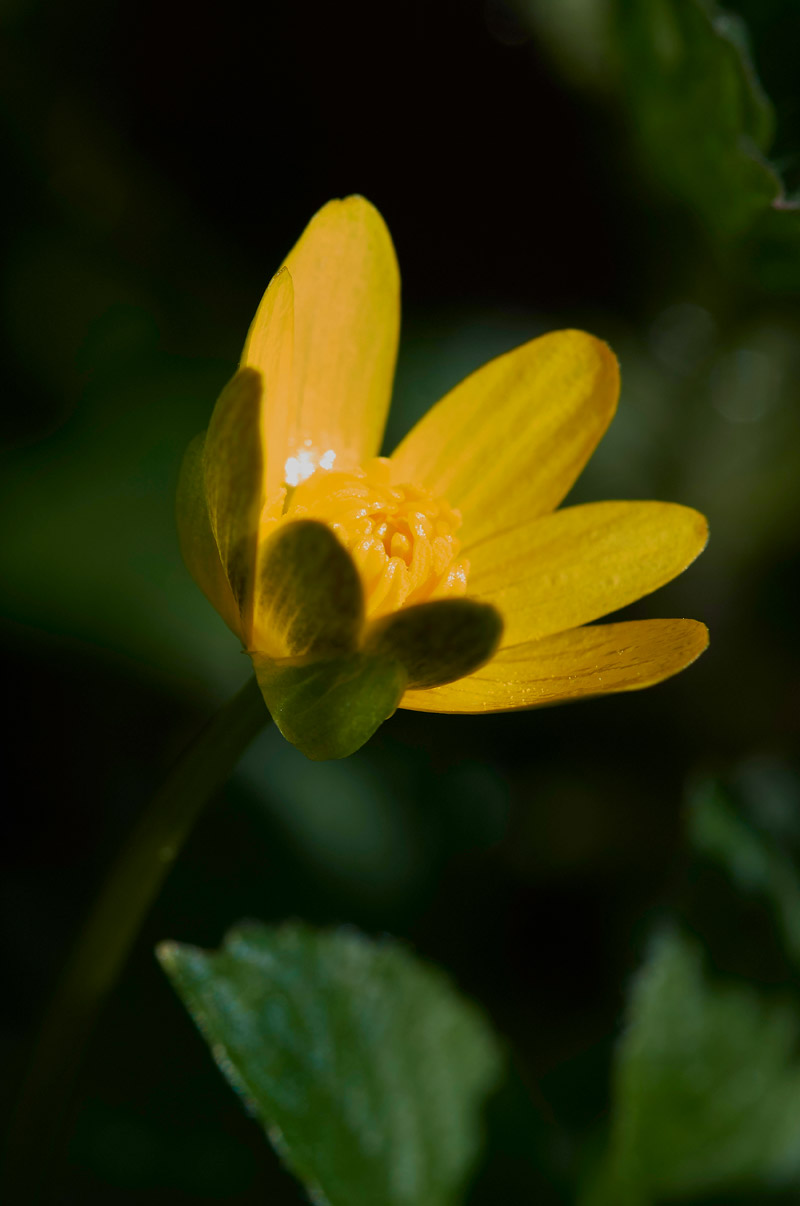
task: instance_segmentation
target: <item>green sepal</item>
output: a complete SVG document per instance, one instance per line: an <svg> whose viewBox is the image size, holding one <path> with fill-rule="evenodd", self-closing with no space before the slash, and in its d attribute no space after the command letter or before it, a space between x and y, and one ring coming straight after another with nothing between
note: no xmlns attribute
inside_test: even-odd
<svg viewBox="0 0 800 1206"><path fill-rule="evenodd" d="M280 526L266 542L261 553L255 608L255 630L270 634L271 651L293 658L310 656L325 657L354 652L358 647L364 620L364 595L359 573L351 556L326 524L312 519L301 519Z"/></svg>
<svg viewBox="0 0 800 1206"><path fill-rule="evenodd" d="M263 502L262 400L263 382L260 373L249 367L236 373L220 394L211 417L204 445L204 484L210 524L230 586L241 613L243 633L247 640L252 625L254 577L259 524Z"/></svg>
<svg viewBox="0 0 800 1206"><path fill-rule="evenodd" d="M358 750L395 711L407 686L407 673L397 661L367 653L358 653L322 660L271 659L262 654L251 653L257 680L268 709L284 737L312 760L342 759Z"/></svg>
<svg viewBox="0 0 800 1206"><path fill-rule="evenodd" d="M426 689L452 682L471 673L488 660L497 649L502 633L503 623L499 612L490 605L467 598L437 600L404 608L374 623L366 636L365 651L386 660L399 662L407 672L409 688Z"/></svg>
<svg viewBox="0 0 800 1206"><path fill-rule="evenodd" d="M176 500L176 520L181 551L187 568L206 596L238 638L242 639L240 613L228 580L210 522L204 482L204 453L206 433L202 432L191 441L185 452L180 470Z"/></svg>

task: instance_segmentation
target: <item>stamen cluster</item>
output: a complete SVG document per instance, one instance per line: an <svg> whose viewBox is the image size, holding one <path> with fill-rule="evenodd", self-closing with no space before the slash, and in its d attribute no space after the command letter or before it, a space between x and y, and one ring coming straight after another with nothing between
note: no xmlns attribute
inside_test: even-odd
<svg viewBox="0 0 800 1206"><path fill-rule="evenodd" d="M461 523L461 515L446 502L413 484L391 484L391 461L387 458L374 458L361 468L350 471L318 469L291 490L268 502L262 520L262 538L268 536L278 523L301 518L314 518L326 522L353 556L364 585L367 619L374 619L404 606L465 594L470 562L457 559L460 545L455 534Z"/></svg>

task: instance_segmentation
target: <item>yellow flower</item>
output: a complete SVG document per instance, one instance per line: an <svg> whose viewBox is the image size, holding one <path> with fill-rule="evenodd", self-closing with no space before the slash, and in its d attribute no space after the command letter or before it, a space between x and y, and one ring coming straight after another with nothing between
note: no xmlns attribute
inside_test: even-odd
<svg viewBox="0 0 800 1206"><path fill-rule="evenodd" d="M468 713L519 709L653 685L690 664L708 644L705 625L685 619L590 623L660 587L687 567L707 542L706 519L689 507L657 502L605 502L557 509L614 416L619 387L617 362L605 343L571 329L544 335L492 361L465 379L428 412L388 459L379 453L392 385L399 329L399 276L392 241L379 213L361 196L331 202L316 214L265 293L246 340L239 371L219 397L207 431L187 449L178 492L178 521L183 555L198 584L249 652L266 702L283 733L312 758L341 757L359 747L398 706L424 711Z"/></svg>

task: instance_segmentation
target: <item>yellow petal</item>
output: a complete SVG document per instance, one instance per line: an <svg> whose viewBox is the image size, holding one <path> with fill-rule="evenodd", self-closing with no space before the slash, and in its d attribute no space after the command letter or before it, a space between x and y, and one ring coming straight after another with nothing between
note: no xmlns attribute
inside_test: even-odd
<svg viewBox="0 0 800 1206"><path fill-rule="evenodd" d="M422 711L456 713L481 713L523 709L609 693L645 688L673 675L693 662L709 643L706 625L686 619L636 621L579 628L535 641L504 648L491 662L470 676L450 684L425 691L407 691L399 706Z"/></svg>
<svg viewBox="0 0 800 1206"><path fill-rule="evenodd" d="M705 517L688 507L658 502L605 502L566 508L523 525L498 532L460 551L470 561L469 596L494 605L505 619L504 646L532 640L589 623L650 593L682 572L703 549L708 535Z"/></svg>
<svg viewBox="0 0 800 1206"><path fill-rule="evenodd" d="M294 430L296 419L292 404L292 373L294 330L294 294L292 278L287 268L283 267L272 279L262 299L248 334L241 360L241 367L249 366L258 370L264 380L263 423L265 465L265 496L270 499L283 484L286 463L292 443L297 437Z"/></svg>
<svg viewBox="0 0 800 1206"><path fill-rule="evenodd" d="M287 432L286 457L300 462L293 485L327 453L335 453L335 467L352 468L379 451L391 392L399 330L399 274L391 237L378 211L362 197L355 196L330 202L314 216L285 262L294 286L294 345L292 361L291 423ZM262 302L245 346L242 363L262 365L263 348L269 341L268 329L274 318ZM271 429L267 436L270 455L278 442Z"/></svg>
<svg viewBox="0 0 800 1206"><path fill-rule="evenodd" d="M204 483L210 524L225 572L242 619L242 634L246 644L250 645L257 538L264 496L261 418L262 378L257 371L247 368L239 371L224 388L213 411L204 446Z"/></svg>
<svg viewBox="0 0 800 1206"><path fill-rule="evenodd" d="M203 455L205 436L204 432L193 439L186 450L181 467L177 492L176 515L180 547L186 565L198 585L235 635L242 639L239 611L225 573L209 520L204 484Z"/></svg>
<svg viewBox="0 0 800 1206"><path fill-rule="evenodd" d="M417 482L459 509L463 515L462 541L468 545L492 532L552 511L569 490L606 429L615 411L619 388L618 366L606 344L583 332L567 330L546 334L486 364L458 385L424 416L393 453L394 480Z"/></svg>

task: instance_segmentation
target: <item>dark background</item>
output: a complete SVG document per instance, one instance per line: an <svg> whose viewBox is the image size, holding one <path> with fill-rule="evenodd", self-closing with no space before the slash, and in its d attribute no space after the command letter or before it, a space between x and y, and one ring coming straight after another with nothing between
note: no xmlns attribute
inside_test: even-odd
<svg viewBox="0 0 800 1206"><path fill-rule="evenodd" d="M643 693L515 716L448 718L401 712L352 760L321 766L306 762L273 731L264 735L196 831L156 906L90 1049L78 1114L54 1202L301 1202L302 1195L220 1077L151 954L162 937L213 945L241 917L348 924L404 937L483 1004L508 1044L510 1076L489 1108L487 1150L469 1202L569 1203L583 1142L601 1129L609 1098L608 1067L628 979L656 922L675 910L700 934L719 972L780 988L791 979L764 916L688 870L682 805L700 777L717 774L752 796L795 808L800 660L796 618L800 563L796 302L762 292L708 246L699 224L656 189L635 156L623 105L526 12L492 2L308 5L6 0L1 57L4 462L0 516L5 687L2 923L5 949L0 1025L7 1110L35 1022L102 869L186 739L247 674L245 658L181 566L171 511L179 459L233 368L263 287L313 212L330 197L361 191L383 212L396 243L404 284L404 328L388 448L443 391L487 358L554 326L584 326L613 344L624 370L620 414L571 498L658 497L696 506L710 515L712 545L687 575L625 614L693 616L710 624L712 649L681 677ZM791 180L800 114L794 83L797 9L776 2L737 7L751 19L756 63L778 109L777 151Z"/></svg>

